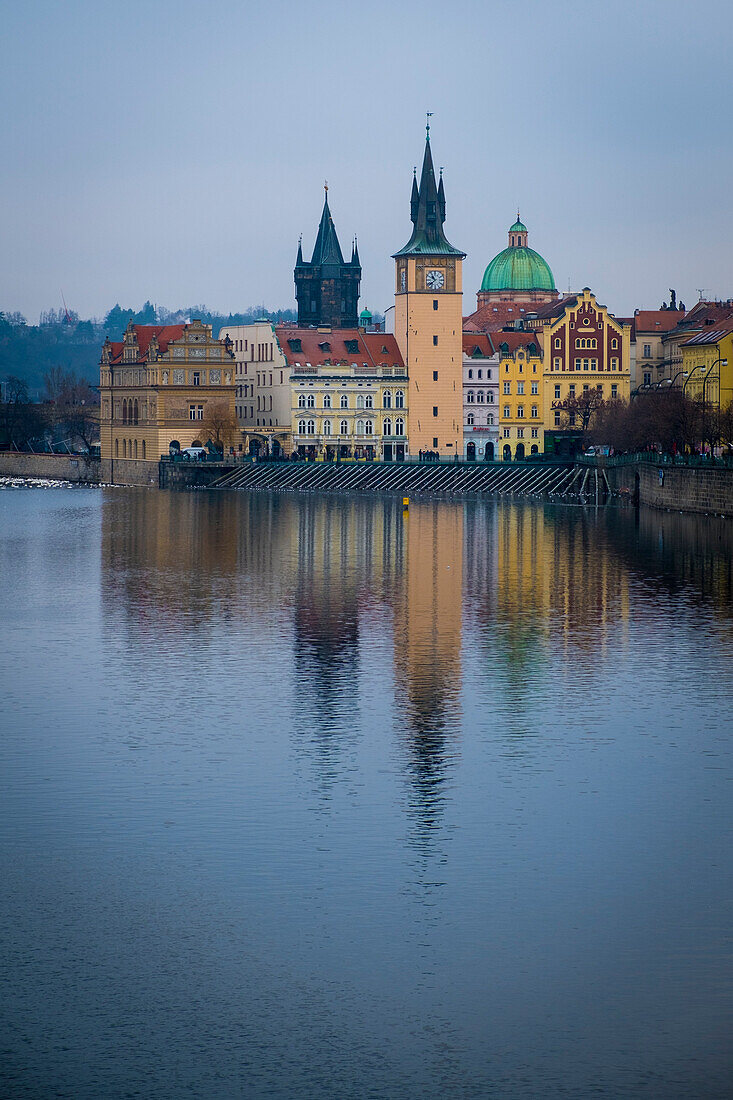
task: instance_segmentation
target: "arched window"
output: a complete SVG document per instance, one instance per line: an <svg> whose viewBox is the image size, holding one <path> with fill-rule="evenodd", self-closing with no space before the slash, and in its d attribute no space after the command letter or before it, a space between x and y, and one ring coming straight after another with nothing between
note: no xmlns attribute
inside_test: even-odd
<svg viewBox="0 0 733 1100"><path fill-rule="evenodd" d="M504 406L504 411L503 413L504 419L509 419L511 415L511 411L509 406Z"/></svg>
<svg viewBox="0 0 733 1100"><path fill-rule="evenodd" d="M373 435L373 422L370 420L365 420L365 435Z"/></svg>
<svg viewBox="0 0 733 1100"><path fill-rule="evenodd" d="M349 400L348 395L344 393L341 395L340 402L340 407L343 409L347 409L349 406Z"/></svg>
<svg viewBox="0 0 733 1100"><path fill-rule="evenodd" d="M397 417L395 421L395 436L403 436L405 433L405 423L403 417Z"/></svg>
<svg viewBox="0 0 733 1100"><path fill-rule="evenodd" d="M356 434L360 436L364 434L364 421L360 419L356 423Z"/></svg>
<svg viewBox="0 0 733 1100"><path fill-rule="evenodd" d="M382 434L385 436L391 436L392 432L392 424L391 419L388 417L383 419Z"/></svg>
<svg viewBox="0 0 733 1100"><path fill-rule="evenodd" d="M307 397L307 408L315 408L315 399L314 394L310 393Z"/></svg>
<svg viewBox="0 0 733 1100"><path fill-rule="evenodd" d="M307 435L315 435L315 422L312 420L307 420Z"/></svg>
<svg viewBox="0 0 733 1100"><path fill-rule="evenodd" d="M115 458L119 458L119 440L117 437L115 440Z"/></svg>
<svg viewBox="0 0 733 1100"><path fill-rule="evenodd" d="M383 393L383 408L388 409L392 407L392 394L390 390L385 390Z"/></svg>
<svg viewBox="0 0 733 1100"><path fill-rule="evenodd" d="M134 424L138 426L139 420L139 410L138 401L139 400L135 399L134 404Z"/></svg>
<svg viewBox="0 0 733 1100"><path fill-rule="evenodd" d="M493 391L489 391L487 394L487 403L489 403L493 404L494 402L494 395Z"/></svg>
<svg viewBox="0 0 733 1100"><path fill-rule="evenodd" d="M359 409L364 409L364 397L361 393L357 395L356 407Z"/></svg>
<svg viewBox="0 0 733 1100"><path fill-rule="evenodd" d="M329 418L323 421L323 435L328 436L332 435L332 424Z"/></svg>
<svg viewBox="0 0 733 1100"><path fill-rule="evenodd" d="M325 393L323 399L323 407L330 409L331 407L331 396L329 393Z"/></svg>
<svg viewBox="0 0 733 1100"><path fill-rule="evenodd" d="M306 408L306 394L300 394L298 398L298 408Z"/></svg>
<svg viewBox="0 0 733 1100"><path fill-rule="evenodd" d="M144 439L142 442L142 459L146 459L146 442Z"/></svg>
<svg viewBox="0 0 733 1100"><path fill-rule="evenodd" d="M489 425L493 425L494 423L494 418L493 414L488 414L487 419L487 424Z"/></svg>
<svg viewBox="0 0 733 1100"><path fill-rule="evenodd" d="M136 460L138 457L138 442L136 439L134 442L134 456Z"/></svg>
<svg viewBox="0 0 733 1100"><path fill-rule="evenodd" d="M370 393L365 396L365 402L364 407L367 409L373 409L373 397Z"/></svg>
<svg viewBox="0 0 733 1100"><path fill-rule="evenodd" d="M298 435L304 435L306 430L306 424L305 420L298 420Z"/></svg>
<svg viewBox="0 0 733 1100"><path fill-rule="evenodd" d="M466 419L467 425L473 425L474 423L474 414L472 413L468 413Z"/></svg>
<svg viewBox="0 0 733 1100"><path fill-rule="evenodd" d="M127 441L123 439L123 458L127 458Z"/></svg>
<svg viewBox="0 0 733 1100"><path fill-rule="evenodd" d="M484 403L484 395L482 391L479 391L476 396L476 399L477 403Z"/></svg>
<svg viewBox="0 0 733 1100"><path fill-rule="evenodd" d="M349 429L348 421L344 419L340 423L340 435L348 435L348 427Z"/></svg>
<svg viewBox="0 0 733 1100"><path fill-rule="evenodd" d="M404 393L401 389L395 392L395 408L400 409L404 408Z"/></svg>
<svg viewBox="0 0 733 1100"><path fill-rule="evenodd" d="M260 397L258 394L257 401L257 410L259 413L260 409Z"/></svg>
<svg viewBox="0 0 733 1100"><path fill-rule="evenodd" d="M474 392L472 391L468 391L467 396L467 403L474 403L475 398L474 396Z"/></svg>
<svg viewBox="0 0 733 1100"><path fill-rule="evenodd" d="M127 400L123 398L122 405L122 421L123 425L127 425Z"/></svg>

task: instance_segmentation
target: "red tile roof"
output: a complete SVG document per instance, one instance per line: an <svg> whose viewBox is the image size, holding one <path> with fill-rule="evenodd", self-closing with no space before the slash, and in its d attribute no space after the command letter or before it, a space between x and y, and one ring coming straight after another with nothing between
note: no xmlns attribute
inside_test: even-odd
<svg viewBox="0 0 733 1100"><path fill-rule="evenodd" d="M486 332L499 330L519 319L523 318L529 313L535 313L539 307L535 307L532 303L500 302L494 303L488 303L480 307L471 314L464 318L464 331L471 331Z"/></svg>
<svg viewBox="0 0 733 1100"><path fill-rule="evenodd" d="M503 331L503 332L492 334L492 339L496 346L497 350L500 350L502 344L507 344L509 352L514 352L517 348L526 347L533 342L536 346L540 355L542 351L541 333L534 331Z"/></svg>
<svg viewBox="0 0 733 1100"><path fill-rule="evenodd" d="M660 333L670 331L676 327L684 316L684 312L677 310L636 310L632 320L637 333L651 334L656 332Z"/></svg>
<svg viewBox="0 0 733 1100"><path fill-rule="evenodd" d="M496 337L493 342L491 335L480 333L473 334L464 331L463 336L463 353L469 356L475 355L477 347L482 355L489 358L495 353L498 346Z"/></svg>
<svg viewBox="0 0 733 1100"><path fill-rule="evenodd" d="M333 329L329 332L320 332L316 329L301 328L287 325L279 325L274 328L279 345L289 366L309 364L313 366L347 364L355 363L359 366L377 367L381 365L404 368L404 364L394 335L385 333L365 333L357 329ZM301 351L294 351L289 341L300 341ZM347 342L357 341L357 350L347 350ZM329 346L322 349L321 344Z"/></svg>
<svg viewBox="0 0 733 1100"><path fill-rule="evenodd" d="M137 361L142 362L146 361L150 342L153 336L156 335L161 353L166 351L170 343L181 338L187 326L181 324L169 326L150 326L138 325L132 326L137 337L139 352ZM124 342L111 342L110 364L120 363Z"/></svg>

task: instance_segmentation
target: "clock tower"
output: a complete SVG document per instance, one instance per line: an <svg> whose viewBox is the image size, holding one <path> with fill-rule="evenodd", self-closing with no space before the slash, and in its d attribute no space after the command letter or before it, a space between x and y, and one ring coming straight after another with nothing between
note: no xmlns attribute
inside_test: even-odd
<svg viewBox="0 0 733 1100"><path fill-rule="evenodd" d="M465 254L450 244L443 231L446 204L441 170L439 185L435 179L428 122L424 157L419 187L414 176L411 199L412 236L406 246L396 253L395 336L404 360L409 380L409 452L414 458L420 450L438 452L443 459L463 455L462 332L462 264Z"/></svg>

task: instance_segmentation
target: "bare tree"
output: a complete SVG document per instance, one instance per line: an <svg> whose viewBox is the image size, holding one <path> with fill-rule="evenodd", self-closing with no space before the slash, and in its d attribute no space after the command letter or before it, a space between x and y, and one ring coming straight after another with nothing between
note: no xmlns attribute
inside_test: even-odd
<svg viewBox="0 0 733 1100"><path fill-rule="evenodd" d="M85 379L80 379L72 372L65 372L59 367L53 367L44 378L48 399L51 405L51 419L58 430L75 444L80 444L88 452L99 441L99 394Z"/></svg>
<svg viewBox="0 0 733 1100"><path fill-rule="evenodd" d="M223 402L207 404L203 422L204 429L212 443L220 450L233 440L238 431L238 424L228 405Z"/></svg>

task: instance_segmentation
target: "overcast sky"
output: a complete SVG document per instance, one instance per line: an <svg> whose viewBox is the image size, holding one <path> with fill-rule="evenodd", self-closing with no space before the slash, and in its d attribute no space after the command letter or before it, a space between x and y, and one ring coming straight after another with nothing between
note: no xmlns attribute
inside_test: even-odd
<svg viewBox="0 0 733 1100"><path fill-rule="evenodd" d="M0 208L0 310L22 310L32 320L62 298L82 316L100 315L116 302L138 308L146 298L171 308L198 303L227 312L262 303L272 308L294 305L292 273L299 232L310 256L328 178L331 209L344 252L357 233L363 270L361 304L380 311L393 300L393 253L408 240L411 167L422 162L425 110L433 110L431 137L436 166L445 165L448 238L466 252L463 312L471 312L485 265L503 246L518 203L533 246L548 260L560 290L588 286L617 314L657 306L673 286L689 307L703 288L712 296L733 296L733 141L731 135L733 4L716 0L585 0L576 4L507 0L408 0L366 3L133 0L115 5L85 0L16 0L3 6Z"/></svg>

